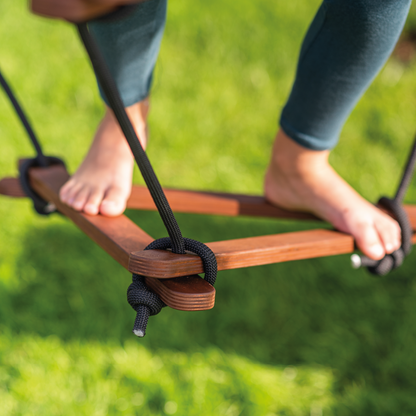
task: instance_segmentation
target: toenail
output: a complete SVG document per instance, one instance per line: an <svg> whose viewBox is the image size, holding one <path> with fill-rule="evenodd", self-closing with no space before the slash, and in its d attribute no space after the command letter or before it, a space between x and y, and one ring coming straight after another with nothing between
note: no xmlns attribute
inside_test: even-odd
<svg viewBox="0 0 416 416"><path fill-rule="evenodd" d="M381 257L385 254L383 249L381 245L377 244L370 247L369 250L373 255L373 256L377 257Z"/></svg>
<svg viewBox="0 0 416 416"><path fill-rule="evenodd" d="M391 244L389 243L385 245L386 251L390 253L394 250L394 246Z"/></svg>

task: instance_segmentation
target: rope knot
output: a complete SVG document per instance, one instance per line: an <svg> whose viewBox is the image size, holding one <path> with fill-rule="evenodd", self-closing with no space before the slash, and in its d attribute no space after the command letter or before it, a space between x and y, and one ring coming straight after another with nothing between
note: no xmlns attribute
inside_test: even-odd
<svg viewBox="0 0 416 416"><path fill-rule="evenodd" d="M29 178L29 170L34 167L39 167L43 165L40 162L39 157L27 159L19 166L19 178L22 188L28 197L32 199L34 208L37 213L41 215L49 215L57 210L55 205L46 201L42 198L35 192L31 186ZM61 165L65 166L65 163L59 158L52 156L42 156L46 159L47 166L56 165Z"/></svg>
<svg viewBox="0 0 416 416"><path fill-rule="evenodd" d="M392 270L399 267L403 263L404 259L410 252L412 247L412 243L411 239L412 235L412 228L407 215L401 204L395 199L390 199L386 197L382 197L378 202L378 205L390 212L397 221L401 229L402 244L400 248L392 253L386 255L383 259L376 261L365 256L353 255L351 258L353 267L358 268L362 266L366 267L369 272L375 275L380 276L387 274Z"/></svg>
<svg viewBox="0 0 416 416"><path fill-rule="evenodd" d="M152 291L147 287L144 281L144 276L133 274L132 278L133 282L129 287L127 291L127 299L132 308L137 312L133 330L135 336L144 337L149 317L157 314L167 305ZM215 284L217 272L217 263L214 253L204 244L195 240L184 238L184 245L185 249L201 257L205 274L204 279L213 286ZM145 248L145 250L157 249L164 250L172 248L172 243L170 237L166 237L154 241Z"/></svg>
<svg viewBox="0 0 416 416"><path fill-rule="evenodd" d="M148 320L150 316L158 314L165 305L161 299L144 284L144 276L133 274L132 277L133 283L128 287L127 294L127 299L132 308L137 312L133 331L137 336L142 337L144 336Z"/></svg>

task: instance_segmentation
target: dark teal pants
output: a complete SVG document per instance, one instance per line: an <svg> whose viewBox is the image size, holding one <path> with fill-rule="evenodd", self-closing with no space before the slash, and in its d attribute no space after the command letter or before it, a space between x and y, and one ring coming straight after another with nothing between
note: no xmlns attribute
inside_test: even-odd
<svg viewBox="0 0 416 416"><path fill-rule="evenodd" d="M280 125L287 134L299 144L307 148L317 150L330 149L336 145L341 128L356 103L390 55L402 30L412 0L324 0L309 28L301 49L294 85L280 118ZM90 24L91 29L97 39L115 78L125 105L129 106L147 97L151 85L153 69L156 62L165 23L167 0L150 0L137 6L136 11L122 21L109 23L95 22Z"/></svg>

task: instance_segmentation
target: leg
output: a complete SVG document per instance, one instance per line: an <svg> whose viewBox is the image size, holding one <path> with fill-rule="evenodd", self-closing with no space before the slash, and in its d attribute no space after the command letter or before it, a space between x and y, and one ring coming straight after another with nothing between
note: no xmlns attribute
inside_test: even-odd
<svg viewBox="0 0 416 416"><path fill-rule="evenodd" d="M390 54L401 32L411 0L325 0L312 23L301 50L296 79L290 96L281 116L281 129L276 138L271 161L265 178L265 194L270 201L285 208L310 211L333 224L337 228L354 236L358 246L365 254L374 259L378 259L400 247L400 230L396 222L359 196L328 164L329 151L337 142L339 132L348 114Z"/></svg>
<svg viewBox="0 0 416 416"><path fill-rule="evenodd" d="M130 119L144 148L147 142L147 131L146 122L148 110L148 96L151 84L153 71L157 57L165 23L166 9L166 0L151 0L139 5L131 15L121 21L107 22L92 22L90 28L99 45L117 85ZM133 168L133 157L125 139L111 110L107 106L105 115L99 126L92 144L86 157L76 172L60 191L61 200L75 209L93 215L99 213L109 216L119 215L124 211L126 202L130 194ZM106 100L100 88L102 99Z"/></svg>

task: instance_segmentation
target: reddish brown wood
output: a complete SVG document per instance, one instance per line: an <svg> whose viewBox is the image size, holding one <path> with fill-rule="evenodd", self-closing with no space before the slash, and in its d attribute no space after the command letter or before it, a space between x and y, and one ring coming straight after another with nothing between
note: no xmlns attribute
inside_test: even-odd
<svg viewBox="0 0 416 416"><path fill-rule="evenodd" d="M143 248L153 239L125 217L111 218L81 214L60 203L58 195L59 187L69 178L66 172L60 165L46 169L34 168L30 174L35 190L46 199L56 204L59 210L69 217L95 241L99 244L118 261L132 272L160 279L191 275L203 272L200 258L192 254L178 255L165 251L152 250L144 252ZM217 258L219 270L247 267L286 261L349 253L354 250L354 243L351 236L332 230L315 230L209 243L207 244L214 252ZM185 191L168 190L167 195L174 209L190 212L230 215L244 214L303 219L315 218L302 213L289 213L271 206L264 198L240 195L204 193ZM150 196L143 188L135 187L130 200L130 206L140 206L141 208L154 209ZM413 229L416 230L416 206L405 206ZM415 235L412 242L416 242Z"/></svg>
<svg viewBox="0 0 416 416"><path fill-rule="evenodd" d="M132 251L144 249L153 239L130 220L123 215L114 218L110 218L99 215L91 216L76 211L61 202L59 198L59 189L67 181L69 176L64 167L57 165L47 168L32 168L29 173L31 184L35 191L46 200L53 203L59 211L69 218L83 231L124 267L128 269L129 256ZM182 310L203 310L210 309L214 306L215 298L215 289L198 276L187 277L159 283L156 279L149 279L149 285L162 299L170 307Z"/></svg>
<svg viewBox="0 0 416 416"><path fill-rule="evenodd" d="M322 229L304 231L289 233L208 243L207 244L213 251L217 259L218 265L218 270L225 270L296 260L350 253L354 251L354 242L352 236L335 231ZM165 251L152 250L143 252L135 252L130 255L129 271L161 279L185 275L203 273L201 258L191 254L180 255Z"/></svg>
<svg viewBox="0 0 416 416"><path fill-rule="evenodd" d="M20 182L18 178L7 177L0 180L0 194L11 197L15 197L19 198L22 197L26 197L26 195L21 187Z"/></svg>
<svg viewBox="0 0 416 416"><path fill-rule="evenodd" d="M69 176L64 167L57 165L47 168L35 168L31 169L29 174L31 184L36 192L46 200L53 203L59 211L69 218L83 231L117 261L124 267L128 267L129 256L131 251L138 250L143 250L153 239L126 217L122 215L118 217L112 218L105 217L100 215L92 216L82 213L76 211L61 202L59 198L59 188L68 180Z"/></svg>
<svg viewBox="0 0 416 416"><path fill-rule="evenodd" d="M293 212L284 210L273 205L266 201L265 197L225 193L204 192L170 189L164 188L165 194L173 211L178 212L217 215L236 216L240 215L298 219L307 220L321 220L311 214L302 212ZM133 186L131 195L127 203L127 207L133 209L152 210L156 210L155 205L147 188L142 186Z"/></svg>
<svg viewBox="0 0 416 416"><path fill-rule="evenodd" d="M187 311L204 310L212 309L214 307L215 299L215 291L214 287L197 275L181 277L171 279L166 279L162 280L146 277L145 281L147 285L155 291L166 304L175 309Z"/></svg>

